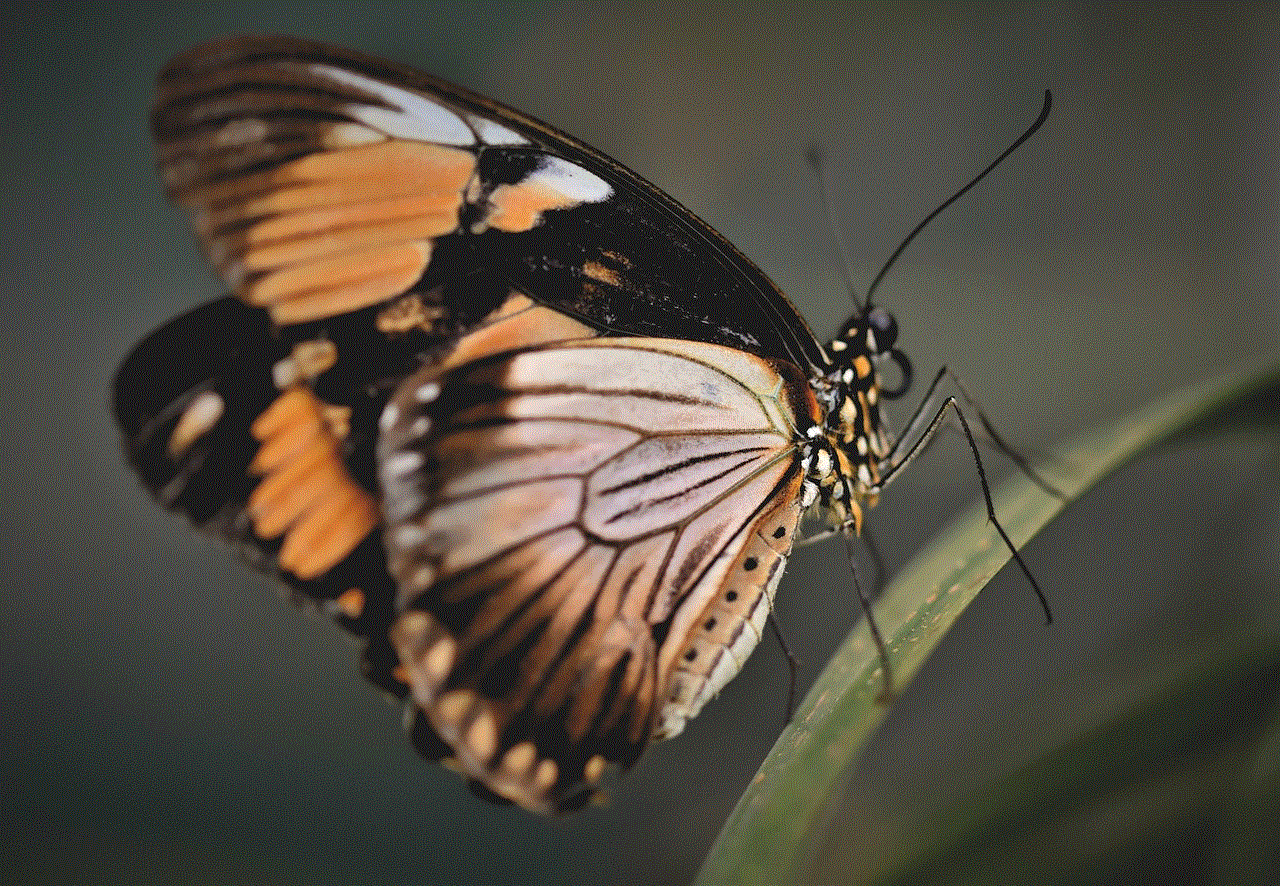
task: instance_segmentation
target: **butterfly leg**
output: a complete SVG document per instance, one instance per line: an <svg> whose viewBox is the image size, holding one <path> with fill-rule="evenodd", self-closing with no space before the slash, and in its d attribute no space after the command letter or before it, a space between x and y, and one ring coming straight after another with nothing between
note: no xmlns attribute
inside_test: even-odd
<svg viewBox="0 0 1280 886"><path fill-rule="evenodd" d="M1065 501L1065 495L1042 477L1033 469L1025 457L1004 440L997 431L985 412L954 371L944 364L938 370L919 404L886 457L886 461L895 462L900 451L907 441L915 437L928 422L928 417L943 379L949 379L977 416L989 443L1008 458L1033 482L1047 493ZM926 447L932 442L934 434L928 433Z"/></svg>
<svg viewBox="0 0 1280 886"><path fill-rule="evenodd" d="M870 564L874 572L874 579L871 584L871 593L873 597L877 595L879 591L884 585L887 572L883 554L876 537L868 526L859 536L866 550Z"/></svg>
<svg viewBox="0 0 1280 886"><path fill-rule="evenodd" d="M949 395L943 402L925 428L897 459L888 458L882 463L884 467L879 480L867 490L868 495L877 495L909 464L924 450L943 425L948 409L953 411L961 426L973 457L989 518L1038 597L1046 616L1046 624L1052 623L1052 614L1045 595L996 516L988 481L975 439L969 424L955 397ZM908 430L920 423L914 415L908 426ZM930 391L936 387L936 380Z"/></svg>
<svg viewBox="0 0 1280 886"><path fill-rule="evenodd" d="M771 606L768 615L768 622L776 639L788 662L789 668L788 701L783 726L789 725L794 714L798 664L798 659L790 650L784 638L774 610Z"/></svg>
<svg viewBox="0 0 1280 886"><path fill-rule="evenodd" d="M858 578L853 549L854 532L850 529L843 533L854 586L882 665L883 679L883 688L877 700L886 705L892 702L896 696L893 681L893 674L885 642L874 616L871 601Z"/></svg>

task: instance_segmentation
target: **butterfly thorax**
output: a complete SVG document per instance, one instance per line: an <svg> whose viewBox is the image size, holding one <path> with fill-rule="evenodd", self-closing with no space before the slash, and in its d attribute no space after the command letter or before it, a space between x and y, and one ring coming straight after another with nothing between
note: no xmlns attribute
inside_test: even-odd
<svg viewBox="0 0 1280 886"><path fill-rule="evenodd" d="M810 429L806 457L810 503L820 509L832 526L852 526L859 532L861 520L860 501L874 506L881 466L889 456L894 442L881 403L886 394L878 366L888 358L908 367L905 357L895 350L896 322L881 308L870 308L849 319L840 335L827 346L830 367L809 382L824 419ZM905 384L888 394L895 397L905 391ZM904 368L903 382L909 381L909 368Z"/></svg>

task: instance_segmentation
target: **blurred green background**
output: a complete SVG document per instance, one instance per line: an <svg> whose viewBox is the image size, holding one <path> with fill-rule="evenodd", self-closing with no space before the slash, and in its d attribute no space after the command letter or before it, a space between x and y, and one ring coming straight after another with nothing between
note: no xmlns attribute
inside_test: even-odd
<svg viewBox="0 0 1280 886"><path fill-rule="evenodd" d="M265 3L4 8L4 237L0 339L3 439L4 811L9 882L676 883L689 880L781 726L788 668L771 640L678 741L655 748L619 786L610 806L554 822L477 802L449 772L421 764L399 732L399 716L358 678L355 651L334 627L284 606L271 586L152 506L122 464L106 401L113 368L135 340L176 313L221 292L156 183L146 117L153 76L168 57L201 39L244 31L286 32L340 43L428 70L543 118L635 168L723 232L780 284L825 339L849 309L804 147L825 147L856 280L867 281L907 229L997 153L1035 116L1045 86L1057 100L1047 128L912 246L880 291L923 378L943 361L957 369L1009 439L1031 451L1226 367L1276 354L1280 315L1280 20L1273 6L873 5L662 5ZM1280 625L1280 507L1275 440L1227 433L1148 456L1075 506L1024 551L1058 619L1047 629L1025 581L1007 569L974 604L873 740L853 782L880 814L1016 770L1052 728L1105 705L1111 688L1140 678L1172 653L1252 624ZM779 592L779 618L808 685L857 613L840 544L798 553ZM978 490L970 461L955 440L934 447L868 517L892 570Z"/></svg>

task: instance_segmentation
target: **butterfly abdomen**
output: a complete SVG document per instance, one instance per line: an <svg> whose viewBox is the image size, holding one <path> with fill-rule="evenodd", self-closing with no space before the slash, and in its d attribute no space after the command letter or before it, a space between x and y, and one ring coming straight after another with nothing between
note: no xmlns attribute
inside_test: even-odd
<svg viewBox="0 0 1280 886"><path fill-rule="evenodd" d="M796 472L775 500L780 503L756 519L749 531L748 539L722 583L681 634L672 674L653 736L656 740L678 736L688 722L737 674L762 637L778 584L784 571L801 513L795 493L801 476Z"/></svg>

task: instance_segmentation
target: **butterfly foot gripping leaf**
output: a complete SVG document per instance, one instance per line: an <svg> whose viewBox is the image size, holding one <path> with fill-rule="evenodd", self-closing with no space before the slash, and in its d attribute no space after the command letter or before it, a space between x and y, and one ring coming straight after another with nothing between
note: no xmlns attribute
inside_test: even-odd
<svg viewBox="0 0 1280 886"><path fill-rule="evenodd" d="M196 309L148 336L122 364L114 405L130 461L159 502L236 545L251 562L367 639L365 673L408 705L407 723L419 752L462 774L480 793L544 813L587 803L608 769L630 767L651 740L674 736L733 677L758 642L802 514L814 505L849 533L901 459L884 425L879 368L887 359L905 372L891 317L867 305L825 349L774 284L718 234L630 170L534 119L409 68L291 37L244 37L207 44L176 58L161 75L153 117L161 175L171 199L190 209L200 244L234 295Z"/></svg>

